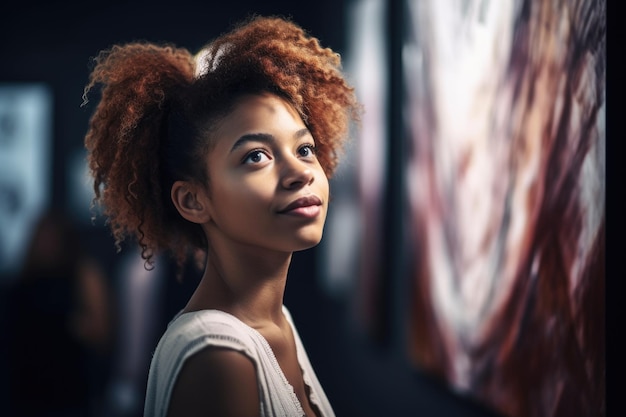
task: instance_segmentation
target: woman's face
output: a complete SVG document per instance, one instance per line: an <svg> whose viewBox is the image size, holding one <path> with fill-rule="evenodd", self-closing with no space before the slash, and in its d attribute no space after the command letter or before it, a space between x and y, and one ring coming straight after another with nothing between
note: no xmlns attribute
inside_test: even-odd
<svg viewBox="0 0 626 417"><path fill-rule="evenodd" d="M245 96L228 116L220 124L215 135L216 141L207 158L208 173L210 180L209 200L211 220L206 226L210 245L219 241L283 252L290 252L306 249L318 244L321 239L328 206L329 192L328 180L315 154L315 142L299 115L286 101L273 94Z"/></svg>

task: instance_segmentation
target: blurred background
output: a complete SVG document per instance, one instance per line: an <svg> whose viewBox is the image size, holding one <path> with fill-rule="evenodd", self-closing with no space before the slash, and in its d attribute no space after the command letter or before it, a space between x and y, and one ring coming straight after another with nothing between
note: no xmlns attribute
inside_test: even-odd
<svg viewBox="0 0 626 417"><path fill-rule="evenodd" d="M193 271L184 284L177 284L170 260L161 258L149 272L132 244L117 252L103 218L89 207L93 196L86 169L83 140L93 106L80 107L93 57L102 49L131 40L167 41L194 51L250 13L287 15L342 56L345 72L366 108L361 129L355 128L340 168L330 184L333 197L323 243L311 250L295 254L285 298L325 391L339 416L605 416L605 295L606 1L576 0L320 0L313 2L232 0L225 3L113 1L94 6L35 1L3 5L0 25L0 416L141 416L149 359L162 331L193 290Z"/></svg>

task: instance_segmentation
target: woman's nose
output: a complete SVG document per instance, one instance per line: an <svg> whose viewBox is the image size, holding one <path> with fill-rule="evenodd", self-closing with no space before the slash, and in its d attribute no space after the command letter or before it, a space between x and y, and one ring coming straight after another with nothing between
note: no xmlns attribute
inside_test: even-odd
<svg viewBox="0 0 626 417"><path fill-rule="evenodd" d="M295 157L285 163L285 165L281 179L282 186L286 189L296 189L311 184L314 179L314 173L309 165Z"/></svg>

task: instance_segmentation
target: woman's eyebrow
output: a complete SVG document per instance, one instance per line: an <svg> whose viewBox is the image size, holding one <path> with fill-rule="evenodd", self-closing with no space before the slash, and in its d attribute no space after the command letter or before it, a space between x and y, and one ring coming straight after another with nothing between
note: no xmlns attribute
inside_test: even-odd
<svg viewBox="0 0 626 417"><path fill-rule="evenodd" d="M272 135L267 133L249 133L241 136L233 145L230 151L231 153L248 142L254 141L255 142L259 142L267 144L272 144L276 142L276 138ZM297 140L307 135L311 135L310 131L306 128L302 128L294 133L293 136L294 140Z"/></svg>
<svg viewBox="0 0 626 417"><path fill-rule="evenodd" d="M248 142L254 141L255 142L259 142L267 144L271 144L275 142L275 138L273 135L264 133L248 133L250 134L245 134L238 139L233 145L230 151L231 153Z"/></svg>
<svg viewBox="0 0 626 417"><path fill-rule="evenodd" d="M294 133L294 139L299 139L307 135L311 135L311 134L308 128L303 128Z"/></svg>

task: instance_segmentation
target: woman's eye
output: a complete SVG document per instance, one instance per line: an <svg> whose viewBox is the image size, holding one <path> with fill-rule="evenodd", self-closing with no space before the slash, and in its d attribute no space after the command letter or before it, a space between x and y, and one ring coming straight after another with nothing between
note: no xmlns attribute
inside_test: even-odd
<svg viewBox="0 0 626 417"><path fill-rule="evenodd" d="M263 162L269 160L268 156L262 151L258 150L257 150L250 152L246 157L243 162L245 164L254 164Z"/></svg>
<svg viewBox="0 0 626 417"><path fill-rule="evenodd" d="M303 157L311 157L315 155L315 146L313 145L308 144L301 147L298 150L299 155Z"/></svg>

